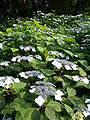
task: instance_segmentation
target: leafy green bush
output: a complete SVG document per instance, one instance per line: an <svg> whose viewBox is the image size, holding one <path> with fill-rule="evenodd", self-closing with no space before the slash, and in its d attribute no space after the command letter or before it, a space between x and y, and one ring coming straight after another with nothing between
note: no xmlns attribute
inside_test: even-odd
<svg viewBox="0 0 90 120"><path fill-rule="evenodd" d="M43 22L37 21L33 19L21 21L20 19L17 19L17 24L13 24L13 27L7 28L6 31L0 31L0 114L3 119L7 117L16 120L46 120L82 120L90 115L90 108L89 106L90 100L88 95L90 87L89 78L89 72L90 67L88 62L88 58L86 58L86 54L89 56L87 52L85 55L83 51L79 50L81 46L81 44L73 38L74 31L71 37L71 33L68 33L67 24L62 21L63 25L59 25L55 27L53 22L51 25L47 17L45 22L49 22L49 23L43 24ZM84 104L87 103L87 105Z"/></svg>

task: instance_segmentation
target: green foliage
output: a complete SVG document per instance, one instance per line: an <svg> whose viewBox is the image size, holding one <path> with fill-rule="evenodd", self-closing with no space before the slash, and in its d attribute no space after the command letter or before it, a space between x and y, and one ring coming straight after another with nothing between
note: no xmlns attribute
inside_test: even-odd
<svg viewBox="0 0 90 120"><path fill-rule="evenodd" d="M88 17L80 15L74 16L64 16L66 15L59 16L52 14L45 14L38 11L36 18L38 20L26 18L28 19L26 21L23 17L23 20L19 19L16 20L17 24L13 24L13 20L12 22L13 26L11 28L11 25L4 29L0 31L0 116L2 116L7 115L12 117L12 119L19 120L71 120L76 115L77 111L81 114L84 119L85 117L80 109L86 110L85 100L90 98L89 97L90 84L89 82L90 74L89 76L90 65L89 60L90 56L89 54L88 35L89 31L88 27L89 23L88 21ZM75 111L74 108L78 108ZM40 98L38 97L43 96ZM85 26L85 31L84 29Z"/></svg>

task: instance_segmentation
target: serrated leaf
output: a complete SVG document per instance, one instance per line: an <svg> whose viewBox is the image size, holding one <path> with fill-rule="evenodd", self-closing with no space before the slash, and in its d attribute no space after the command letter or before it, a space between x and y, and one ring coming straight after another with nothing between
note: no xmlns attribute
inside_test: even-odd
<svg viewBox="0 0 90 120"><path fill-rule="evenodd" d="M8 33L12 32L12 29L11 28L7 28L6 31Z"/></svg>
<svg viewBox="0 0 90 120"><path fill-rule="evenodd" d="M13 89L11 90L13 90L17 93L19 93L21 89L25 89L24 88L27 84L25 82L21 82L19 83L14 83L11 88Z"/></svg>
<svg viewBox="0 0 90 120"><path fill-rule="evenodd" d="M46 107L45 112L46 116L51 120L55 120L53 119L58 120L57 116L57 112L53 109L49 107Z"/></svg>
<svg viewBox="0 0 90 120"><path fill-rule="evenodd" d="M72 97L68 97L68 98L72 104L73 103L76 107L79 107L85 109L85 105L84 105L83 101L79 100L81 99L75 96Z"/></svg>
<svg viewBox="0 0 90 120"><path fill-rule="evenodd" d="M53 70L45 69L41 69L41 70L43 73L44 74L47 76L51 76L52 74L56 74Z"/></svg>
<svg viewBox="0 0 90 120"><path fill-rule="evenodd" d="M11 103L8 103L1 111L2 114L6 114L11 113L14 111L15 111L14 105L12 101Z"/></svg>
<svg viewBox="0 0 90 120"><path fill-rule="evenodd" d="M72 88L67 88L68 97L69 96L75 96L76 94L76 90Z"/></svg>
<svg viewBox="0 0 90 120"><path fill-rule="evenodd" d="M18 120L23 120L21 119L26 120L40 120L40 112L34 108L29 108L26 112L24 116L22 117L20 117L22 118Z"/></svg>
<svg viewBox="0 0 90 120"><path fill-rule="evenodd" d="M19 111L23 116L25 114L27 109L27 105L25 104L27 104L25 100L22 98L15 98L14 101L14 107L16 111Z"/></svg>
<svg viewBox="0 0 90 120"><path fill-rule="evenodd" d="M0 97L0 110L5 104L5 99L1 94Z"/></svg>
<svg viewBox="0 0 90 120"><path fill-rule="evenodd" d="M87 75L85 71L80 67L78 67L79 72L81 76L86 76Z"/></svg>
<svg viewBox="0 0 90 120"><path fill-rule="evenodd" d="M71 51L63 49L65 52L72 56L74 55Z"/></svg>
<svg viewBox="0 0 90 120"><path fill-rule="evenodd" d="M60 46L64 46L65 44L65 42L63 40L59 39L57 39L57 41Z"/></svg>
<svg viewBox="0 0 90 120"><path fill-rule="evenodd" d="M60 112L62 108L60 104L61 103L59 103L55 101L51 101L47 104L47 108L48 106L58 112Z"/></svg>
<svg viewBox="0 0 90 120"><path fill-rule="evenodd" d="M39 46L37 46L38 50L43 54L44 48Z"/></svg>
<svg viewBox="0 0 90 120"><path fill-rule="evenodd" d="M10 48L13 52L13 53L19 50L20 49L14 48Z"/></svg>
<svg viewBox="0 0 90 120"><path fill-rule="evenodd" d="M88 65L87 61L85 60L78 60L83 66L87 67Z"/></svg>
<svg viewBox="0 0 90 120"><path fill-rule="evenodd" d="M72 117L74 114L73 109L69 106L65 104L64 105L66 110Z"/></svg>

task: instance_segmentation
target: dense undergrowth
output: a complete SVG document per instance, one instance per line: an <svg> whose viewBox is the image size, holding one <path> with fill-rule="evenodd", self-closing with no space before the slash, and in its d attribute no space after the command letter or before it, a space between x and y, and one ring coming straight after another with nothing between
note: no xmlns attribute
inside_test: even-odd
<svg viewBox="0 0 90 120"><path fill-rule="evenodd" d="M89 16L80 15L74 16L64 16L66 15L58 16L51 13L45 14L37 11L37 15L32 18L25 18L27 19L22 18L14 20L15 19L9 19L0 26L0 119L5 120L9 119L14 120L46 120L89 120L90 110L90 85L89 81L90 77L89 70L90 72L90 66L89 61L90 57L89 52L90 48L89 43L90 45L90 37L89 33L90 31L89 24L90 24L89 20Z"/></svg>

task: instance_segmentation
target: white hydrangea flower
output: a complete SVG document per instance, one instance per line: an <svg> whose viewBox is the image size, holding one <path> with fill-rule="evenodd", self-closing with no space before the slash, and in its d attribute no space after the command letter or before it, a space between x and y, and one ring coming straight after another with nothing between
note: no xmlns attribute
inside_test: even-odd
<svg viewBox="0 0 90 120"><path fill-rule="evenodd" d="M72 68L68 65L64 65L65 69L68 70L72 70Z"/></svg>
<svg viewBox="0 0 90 120"><path fill-rule="evenodd" d="M3 49L3 45L4 44L0 43L0 49Z"/></svg>
<svg viewBox="0 0 90 120"><path fill-rule="evenodd" d="M40 106L42 106L45 101L43 98L44 97L39 96L35 99L35 103L36 103Z"/></svg>
<svg viewBox="0 0 90 120"><path fill-rule="evenodd" d="M90 114L90 112L86 111L83 112L83 113L85 117L89 116Z"/></svg>
<svg viewBox="0 0 90 120"><path fill-rule="evenodd" d="M85 77L81 79L85 84L88 84L89 82L89 80Z"/></svg>
<svg viewBox="0 0 90 120"><path fill-rule="evenodd" d="M90 101L90 99L86 99L85 102L85 103L89 103Z"/></svg>
<svg viewBox="0 0 90 120"><path fill-rule="evenodd" d="M77 70L77 64L76 66L75 64L71 66L73 70Z"/></svg>
<svg viewBox="0 0 90 120"><path fill-rule="evenodd" d="M37 76L39 77L37 78L43 79L41 78L45 78L45 76L43 74L41 74Z"/></svg>
<svg viewBox="0 0 90 120"><path fill-rule="evenodd" d="M34 93L36 90L37 89L33 88L29 90L30 93Z"/></svg>
<svg viewBox="0 0 90 120"><path fill-rule="evenodd" d="M87 104L88 110L90 113L90 104Z"/></svg>
<svg viewBox="0 0 90 120"><path fill-rule="evenodd" d="M28 46L23 49L26 51L30 50L30 46L29 48Z"/></svg>
<svg viewBox="0 0 90 120"><path fill-rule="evenodd" d="M61 96L65 94L61 91L59 90L58 89L55 93L55 100L60 100L61 101L62 100Z"/></svg>
<svg viewBox="0 0 90 120"><path fill-rule="evenodd" d="M8 64L12 62L8 61L3 61L5 62L1 62L0 65L5 66L7 66L10 65Z"/></svg>
<svg viewBox="0 0 90 120"><path fill-rule="evenodd" d="M25 75L25 74L26 73L22 72L18 74L22 77L26 76Z"/></svg>
<svg viewBox="0 0 90 120"><path fill-rule="evenodd" d="M77 75L73 76L72 77L74 81L79 81L80 79L81 78Z"/></svg>
<svg viewBox="0 0 90 120"><path fill-rule="evenodd" d="M35 52L36 52L35 48L33 47L32 46L32 51Z"/></svg>
<svg viewBox="0 0 90 120"><path fill-rule="evenodd" d="M15 83L19 83L21 81L17 78L15 79L14 80Z"/></svg>
<svg viewBox="0 0 90 120"><path fill-rule="evenodd" d="M62 64L58 62L55 60L51 63L59 69L62 67Z"/></svg>
<svg viewBox="0 0 90 120"><path fill-rule="evenodd" d="M20 49L23 50L25 48L22 46L20 46Z"/></svg>
<svg viewBox="0 0 90 120"><path fill-rule="evenodd" d="M3 87L5 86L5 82L1 81L0 82L0 86Z"/></svg>
<svg viewBox="0 0 90 120"><path fill-rule="evenodd" d="M25 75L24 78L27 79L28 79L28 76Z"/></svg>

